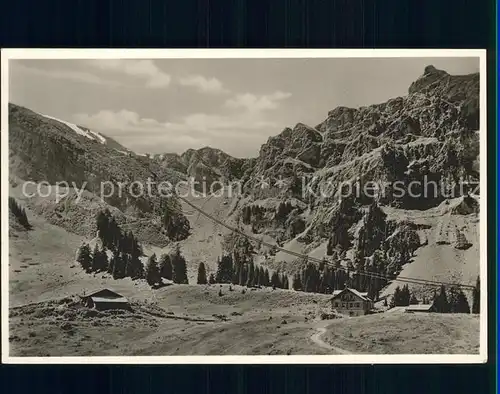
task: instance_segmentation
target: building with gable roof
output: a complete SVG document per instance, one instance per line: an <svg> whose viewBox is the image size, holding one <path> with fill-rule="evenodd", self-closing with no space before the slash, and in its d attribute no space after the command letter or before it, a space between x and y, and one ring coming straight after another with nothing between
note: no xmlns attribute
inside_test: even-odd
<svg viewBox="0 0 500 394"><path fill-rule="evenodd" d="M349 316L359 316L367 314L373 307L373 301L367 295L367 293L363 293L351 288L346 288L342 290L337 290L333 292L333 297L331 298L332 308L337 313Z"/></svg>
<svg viewBox="0 0 500 394"><path fill-rule="evenodd" d="M124 296L109 289L105 288L82 296L82 300L85 306L99 310L120 309L125 309L130 310L131 308L129 301Z"/></svg>

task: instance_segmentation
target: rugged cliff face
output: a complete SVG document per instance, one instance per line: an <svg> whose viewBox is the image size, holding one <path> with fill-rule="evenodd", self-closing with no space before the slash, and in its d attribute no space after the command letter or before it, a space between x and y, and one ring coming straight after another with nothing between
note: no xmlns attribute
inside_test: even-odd
<svg viewBox="0 0 500 394"><path fill-rule="evenodd" d="M379 188L377 199L378 204L406 209L427 209L439 205L444 199L443 194L414 197L395 192L395 184L405 190L412 188L413 194L418 194L425 180L441 183L447 195L454 189L456 198L467 192L467 187L461 193L455 184L463 180L478 181L479 127L479 75L454 76L428 65L421 77L411 85L407 96L394 98L384 103L360 108L339 107L329 112L328 117L314 128L301 124L286 129L263 145L255 165L246 175L245 189L250 196L249 202L274 197L278 203L293 200L299 200L308 232L322 237L331 230L330 219L337 206L340 195L340 185L355 190L370 182L376 182ZM362 194L355 196L355 203L360 206L369 203L371 194L367 197ZM266 190L257 186L261 179L269 180L272 186ZM278 187L273 187L273 181L279 179ZM260 223L260 228L266 228L265 223Z"/></svg>

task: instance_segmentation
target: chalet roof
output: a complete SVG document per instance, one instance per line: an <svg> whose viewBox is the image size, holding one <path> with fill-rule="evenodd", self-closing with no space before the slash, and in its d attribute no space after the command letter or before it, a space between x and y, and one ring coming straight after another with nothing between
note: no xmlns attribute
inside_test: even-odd
<svg viewBox="0 0 500 394"><path fill-rule="evenodd" d="M331 298L336 298L342 293L346 291L348 291L352 293L359 298L365 301L371 301L371 300L367 295L369 294L366 292L360 292L354 289L350 288L346 288L341 290L335 290L333 293L333 297Z"/></svg>
<svg viewBox="0 0 500 394"><path fill-rule="evenodd" d="M115 298L96 297L92 296L91 298L94 303L104 302L109 303L128 303L128 301L125 297Z"/></svg>
<svg viewBox="0 0 500 394"><path fill-rule="evenodd" d="M427 311L431 309L433 305L431 304L417 304L413 305L410 305L405 308L406 311Z"/></svg>
<svg viewBox="0 0 500 394"><path fill-rule="evenodd" d="M91 292L87 294L84 294L83 297L90 297L92 298L97 297L109 299L124 298L122 295L114 291L107 288L103 288L103 289L96 290Z"/></svg>

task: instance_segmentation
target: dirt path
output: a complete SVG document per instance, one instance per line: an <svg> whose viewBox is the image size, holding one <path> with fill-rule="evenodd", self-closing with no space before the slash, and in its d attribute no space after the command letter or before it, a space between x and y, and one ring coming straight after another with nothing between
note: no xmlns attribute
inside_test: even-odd
<svg viewBox="0 0 500 394"><path fill-rule="evenodd" d="M327 327L333 323L333 321L321 321L316 327L317 332L312 335L311 339L314 343L320 347L334 352L334 354L351 354L351 352L341 348L333 346L327 343L321 339L322 335L326 333Z"/></svg>

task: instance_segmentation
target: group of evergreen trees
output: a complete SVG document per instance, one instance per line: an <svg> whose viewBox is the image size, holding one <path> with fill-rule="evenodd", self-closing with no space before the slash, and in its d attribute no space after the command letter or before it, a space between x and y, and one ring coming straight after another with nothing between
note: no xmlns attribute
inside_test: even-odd
<svg viewBox="0 0 500 394"><path fill-rule="evenodd" d="M8 201L9 205L9 209L13 214L21 225L26 229L30 229L31 227L27 218L27 216L24 208L20 206L17 202L13 197L9 196Z"/></svg>
<svg viewBox="0 0 500 394"><path fill-rule="evenodd" d="M130 254L116 250L111 250L112 255L109 260L106 247L100 248L96 245L93 251L90 250L90 246L87 244L83 244L79 249L77 259L77 261L87 273L96 272L108 272L116 279L127 277L131 277L133 279L144 278L143 265L137 254Z"/></svg>
<svg viewBox="0 0 500 394"><path fill-rule="evenodd" d="M135 279L144 277L143 265L139 258L143 254L142 248L132 232L123 232L108 209L97 214L96 222L99 236L102 243L102 249L97 244L92 252L88 244L82 245L79 249L77 260L86 272L109 272L115 279L129 277ZM107 250L111 251L112 255L109 260Z"/></svg>
<svg viewBox="0 0 500 394"><path fill-rule="evenodd" d="M245 206L242 211L242 219L243 223L248 225L257 220L258 220L262 219L265 213L265 208L262 207L258 205L251 205L249 206Z"/></svg>
<svg viewBox="0 0 500 394"><path fill-rule="evenodd" d="M433 299L433 305L436 312L445 313L470 313L471 311L467 298L464 293L462 289L453 287L449 289L448 295L446 294L446 290L443 284L440 289L439 293L435 293Z"/></svg>
<svg viewBox="0 0 500 394"><path fill-rule="evenodd" d="M305 266L300 273L296 273L293 277L292 288L298 291L324 293L328 294L337 289L343 289L348 284L349 276L347 272L342 268L338 259L334 267L328 265L324 262L318 265L310 262L305 264Z"/></svg>
<svg viewBox="0 0 500 394"><path fill-rule="evenodd" d="M441 286L439 292L434 293L432 304L435 312L442 313L479 313L479 299L480 295L479 288L479 279L478 277L475 289L473 291L473 300L472 311L470 307L465 294L461 288L451 287L447 293L446 289L444 285ZM413 293L411 295L407 284L402 287L396 287L391 303L391 307L418 304L418 301ZM425 305L428 301L424 298L423 302Z"/></svg>
<svg viewBox="0 0 500 394"><path fill-rule="evenodd" d="M204 284L225 283L250 287L257 286L272 286L276 288L288 289L289 285L287 276L276 271L270 276L268 269L257 265L250 259L247 261L240 260L238 254L233 257L230 253L222 256L217 262L217 270L215 274L211 273L207 280L206 268L204 263L200 263L198 270L198 277L197 284Z"/></svg>
<svg viewBox="0 0 500 394"><path fill-rule="evenodd" d="M419 303L414 294L411 294L408 285L405 284L401 289L398 285L396 288L393 297L391 301L391 307L400 306L405 306L414 305Z"/></svg>
<svg viewBox="0 0 500 394"><path fill-rule="evenodd" d="M167 279L179 284L188 284L186 260L182 255L178 247L172 255L165 254L161 255L158 263L155 253L149 257L145 269L145 277L148 283L152 286L162 283L162 278Z"/></svg>

